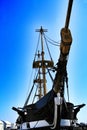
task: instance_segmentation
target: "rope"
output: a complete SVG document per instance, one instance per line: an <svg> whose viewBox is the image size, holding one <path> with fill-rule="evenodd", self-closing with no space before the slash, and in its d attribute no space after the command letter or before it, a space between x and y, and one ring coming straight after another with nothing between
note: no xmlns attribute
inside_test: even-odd
<svg viewBox="0 0 87 130"><path fill-rule="evenodd" d="M27 90L26 99L24 105L25 107L27 105L29 98L28 100L29 96L27 98L27 95L30 95L28 94L29 92L29 87L31 84L32 79L31 81L33 73L33 68L31 74L30 79L28 85L28 90ZM30 91L31 91L31 90L30 89Z"/></svg>
<svg viewBox="0 0 87 130"><path fill-rule="evenodd" d="M34 61L35 60L38 48L39 44L40 36L40 32L39 35L37 45L35 53Z"/></svg>
<svg viewBox="0 0 87 130"><path fill-rule="evenodd" d="M52 57L48 46L47 41L45 37L45 34L44 37L46 44L48 51L50 57L53 62Z"/></svg>
<svg viewBox="0 0 87 130"><path fill-rule="evenodd" d="M68 101L69 103L69 93L68 82L68 77L66 77L66 83L67 91Z"/></svg>
<svg viewBox="0 0 87 130"><path fill-rule="evenodd" d="M49 69L47 68L49 75L53 83L54 80L51 74Z"/></svg>
<svg viewBox="0 0 87 130"><path fill-rule="evenodd" d="M32 103L34 103L35 98L37 93L38 87L37 85L36 89L33 99Z"/></svg>
<svg viewBox="0 0 87 130"><path fill-rule="evenodd" d="M53 45L56 46L60 46L60 43L53 40L46 35L44 34L47 41ZM58 44L55 44L56 43Z"/></svg>
<svg viewBox="0 0 87 130"><path fill-rule="evenodd" d="M31 94L34 88L35 83L33 83L32 87L29 93L24 105L25 106L28 104ZM35 72L34 78L35 80L35 76L37 79L38 75L39 71L36 76L36 70ZM30 77L30 79L31 79L31 78Z"/></svg>
<svg viewBox="0 0 87 130"><path fill-rule="evenodd" d="M45 33L45 36L51 41L55 43L59 43L58 42L53 40L54 39L49 38Z"/></svg>

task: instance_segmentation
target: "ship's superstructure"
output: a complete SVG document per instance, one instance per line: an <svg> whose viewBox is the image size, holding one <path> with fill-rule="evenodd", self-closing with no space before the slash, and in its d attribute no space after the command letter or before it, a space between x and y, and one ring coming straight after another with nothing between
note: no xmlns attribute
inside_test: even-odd
<svg viewBox="0 0 87 130"><path fill-rule="evenodd" d="M44 53L45 55L44 48L43 39L43 35L46 30L45 31L42 27L38 30L36 31L40 32L41 38L41 54L38 50L37 57L38 55L38 60L34 59L33 66L33 68L38 68L38 75L36 79L35 78L34 83L37 83L39 86L39 99L37 102L28 105L27 102L29 98L30 94L23 108L23 110L20 110L14 107L12 108L19 113L19 118L17 119L17 123L22 124L25 122L29 123L28 124L28 129L42 129L42 130L46 129L51 130L49 129L58 130L80 130L81 126L77 125L77 119L78 121L77 115L80 110L86 104L75 105L71 102L69 100L69 95L67 90L68 97L68 101L66 101L65 96L65 85L68 91L68 80L67 69L68 57L69 55L72 42L72 37L71 32L69 28L69 25L71 13L72 8L73 0L69 0L68 8L67 13L65 24L64 28L62 28L60 34L61 34L60 53L56 67L53 67L53 61L52 58L49 62L49 60L45 60ZM49 67L54 68L54 69L56 73L51 89L49 92L46 92L46 68L48 68ZM42 85L44 89L42 94ZM31 125L34 124L33 126ZM42 73L42 77L41 75Z"/></svg>

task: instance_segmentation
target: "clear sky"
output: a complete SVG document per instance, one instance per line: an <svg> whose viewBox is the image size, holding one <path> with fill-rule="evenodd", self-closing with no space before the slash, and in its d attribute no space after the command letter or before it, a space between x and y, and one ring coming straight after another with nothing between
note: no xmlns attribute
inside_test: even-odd
<svg viewBox="0 0 87 130"><path fill-rule="evenodd" d="M41 25L44 28L48 29L47 35L53 39L57 41L60 41L60 31L62 27L64 27L67 8L68 2L68 0L0 0L0 120L7 120L13 122L15 122L17 115L11 108L14 106L17 107L21 106L22 107L25 101L29 87L29 80L32 68L32 62L34 55L34 54L36 47L38 35L35 31L35 29L40 28ZM70 23L70 29L72 33L73 41L69 57L68 65L67 67L68 71L69 83L70 101L75 103L75 105L83 103L87 104L87 42L87 1L85 0L74 0L73 5L71 18ZM87 113L87 106L85 106L78 115L79 121L82 122L86 122L87 124L87 116L84 115ZM52 54L55 64L57 62L59 49L58 47L52 47L52 51L56 50L54 51L56 52Z"/></svg>

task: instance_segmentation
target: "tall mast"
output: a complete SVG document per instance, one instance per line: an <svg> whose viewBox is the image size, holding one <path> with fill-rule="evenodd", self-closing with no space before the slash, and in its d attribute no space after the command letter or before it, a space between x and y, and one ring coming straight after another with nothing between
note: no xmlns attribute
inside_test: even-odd
<svg viewBox="0 0 87 130"><path fill-rule="evenodd" d="M50 52L49 54L49 49L48 51L50 58L50 60L45 60L44 42L45 38L44 40L44 32L47 32L47 29L43 29L42 27L42 25L40 29L35 29L37 30L35 31L40 33L40 40L41 44L40 47L41 45L40 49L41 49L40 51L36 49L36 51L33 63L33 68L37 69L38 71L36 76L33 82L33 85L27 98L24 105L25 106L28 104L31 94L34 88L35 84L37 85L36 88L35 94L33 98L33 102L31 103L34 103L35 98L37 95L38 99L39 99L44 96L47 92L47 88L46 83L47 83L46 76L46 69L51 68L54 66L54 62L53 61ZM39 40L38 41L39 43Z"/></svg>
<svg viewBox="0 0 87 130"><path fill-rule="evenodd" d="M47 30L42 28L42 25L41 28L35 31L40 32L41 36L41 47L42 51L41 49L42 62L42 68L43 82L43 87L44 93L43 91L44 95L47 93L46 82L46 68L44 62L45 58L44 60L45 51L44 53L44 48L43 37L43 33L46 32L47 32Z"/></svg>
<svg viewBox="0 0 87 130"><path fill-rule="evenodd" d="M38 82L38 95L37 95L39 98L40 100L41 96L42 96L46 95L47 91L46 81L47 83L46 78L46 68L51 67L53 67L53 63L54 64L51 58L51 60L45 60L45 56L44 45L44 39L43 35L44 37L44 32L47 32L47 29L43 29L41 25L41 28L40 29L36 29L36 32L39 32L40 34L41 50L41 55L40 53L36 55L38 55L38 60L35 60L34 58L33 67L34 68L38 68L39 72L38 70L38 78L34 80L37 84Z"/></svg>

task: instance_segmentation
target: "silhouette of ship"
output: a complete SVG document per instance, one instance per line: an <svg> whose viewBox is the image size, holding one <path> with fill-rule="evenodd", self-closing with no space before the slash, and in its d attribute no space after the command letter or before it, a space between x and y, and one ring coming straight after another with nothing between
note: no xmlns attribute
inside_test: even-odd
<svg viewBox="0 0 87 130"><path fill-rule="evenodd" d="M64 28L62 28L60 32L61 36L61 41L59 46L60 48L60 54L56 66L54 66L54 63L48 46L47 41L54 42L53 40L49 39L48 38L45 34L46 31L47 33L47 30L42 28L42 25L41 28L36 30L40 35L39 34L39 39L41 42L41 53L38 49L39 41L38 43L33 63L33 69L34 67L37 71L37 74L36 72L35 76L31 90L27 98L23 107L24 108L19 108L13 107L12 109L16 111L18 114L19 115L16 121L17 125L21 127L19 128L22 129L35 130L33 129L41 130L39 129L43 130L47 129L48 130L54 129L52 130L82 130L83 128L86 130L87 130L87 126L84 124L78 124L78 122L77 115L81 108L85 106L85 104L75 105L71 102L69 100L68 81L67 67L68 57L69 55L72 42L72 37L71 32L69 28L69 25L71 13L73 2L73 0L69 0L68 7L65 24ZM46 74L48 73L50 78L52 81L52 86L49 92L47 92L47 85L46 87L47 79ZM35 85L36 85L36 89L32 104L28 104L31 94L33 91ZM45 59L44 42L45 41L48 53L50 59L48 60ZM65 87L67 90L68 101L66 101L65 96ZM52 77L51 72L51 71L56 73L54 78ZM26 128L24 128L21 126L25 123L26 124ZM34 99L37 97L38 97L38 101Z"/></svg>

